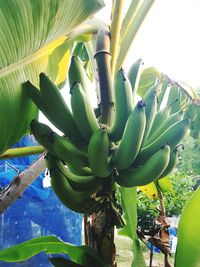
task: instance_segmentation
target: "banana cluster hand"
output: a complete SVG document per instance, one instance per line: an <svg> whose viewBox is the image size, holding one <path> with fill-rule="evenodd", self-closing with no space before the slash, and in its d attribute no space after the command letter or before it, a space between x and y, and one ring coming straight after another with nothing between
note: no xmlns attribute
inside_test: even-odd
<svg viewBox="0 0 200 267"><path fill-rule="evenodd" d="M48 152L46 159L50 173L52 186L56 194L65 205L76 212L86 213L97 212L107 197L100 195L105 189L106 180L112 184L116 183L121 186L128 187L145 185L164 177L174 168L178 160L178 151L179 143L187 131L190 121L184 114L184 110L174 108L172 103L161 110L157 102L157 98L160 91L162 81L156 81L154 85L145 92L143 99L138 99L137 90L142 60L137 61L131 68L127 77L122 68L117 72L115 81L113 85L114 113L109 125L102 124L101 109L97 116L89 97L88 80L81 62L77 57L73 56L69 68L69 80L72 106L68 107L55 84L43 73L40 74L40 88L38 89L28 81L26 85L27 92L32 100L44 114L64 135L60 136L48 126L35 120L31 122L31 130L38 142L45 147ZM111 199L110 204L117 217L120 217Z"/></svg>
<svg viewBox="0 0 200 267"><path fill-rule="evenodd" d="M52 154L48 153L46 157L46 163L50 173L51 179L51 184L53 189L63 204L67 207L76 212L81 213L92 213L97 208L100 203L90 196L102 187L96 177L92 175L88 176L82 176L74 174L64 165L63 161L52 155Z"/></svg>
<svg viewBox="0 0 200 267"><path fill-rule="evenodd" d="M82 137L75 122L74 118L69 108L65 102L60 92L54 83L42 72L40 75L40 91L32 84L28 81L26 84L26 91L32 100L35 104L42 112L51 123L55 125L55 127L65 134L67 136L72 139L81 140Z"/></svg>

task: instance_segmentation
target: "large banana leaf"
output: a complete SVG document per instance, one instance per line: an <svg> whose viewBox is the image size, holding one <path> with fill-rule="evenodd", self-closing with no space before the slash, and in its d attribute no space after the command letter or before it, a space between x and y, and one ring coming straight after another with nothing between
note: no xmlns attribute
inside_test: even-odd
<svg viewBox="0 0 200 267"><path fill-rule="evenodd" d="M69 59L69 45L66 41L66 35L70 35L73 30L87 18L104 6L103 0L22 0L1 0L0 3L0 153L19 140L27 131L31 120L37 116L37 110L33 103L29 100L23 87L23 83L28 80L38 86L38 77L40 72L45 72L57 83L62 83L66 76L67 67Z"/></svg>
<svg viewBox="0 0 200 267"><path fill-rule="evenodd" d="M200 267L200 187L199 187L187 204L181 216L181 217L178 228L178 241L176 253L175 263L175 267Z"/></svg>
<svg viewBox="0 0 200 267"><path fill-rule="evenodd" d="M34 238L25 242L19 244L14 246L0 251L0 260L6 262L22 262L38 254L39 253L44 252L48 254L65 254L69 255L72 260L77 263L84 266L107 267L111 266L106 263L103 259L99 258L95 251L91 248L86 246L75 246L71 244L62 241L54 236L44 236L42 237ZM59 265L62 266L64 265Z"/></svg>

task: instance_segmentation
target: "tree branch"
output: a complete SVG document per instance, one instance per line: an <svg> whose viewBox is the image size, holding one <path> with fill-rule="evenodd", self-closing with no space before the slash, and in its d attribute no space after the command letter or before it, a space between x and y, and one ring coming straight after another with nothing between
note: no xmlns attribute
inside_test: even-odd
<svg viewBox="0 0 200 267"><path fill-rule="evenodd" d="M44 153L25 170L14 177L12 181L0 194L0 214L2 214L14 201L18 199L30 184L45 170L46 166L45 160L44 157L46 153L45 151Z"/></svg>

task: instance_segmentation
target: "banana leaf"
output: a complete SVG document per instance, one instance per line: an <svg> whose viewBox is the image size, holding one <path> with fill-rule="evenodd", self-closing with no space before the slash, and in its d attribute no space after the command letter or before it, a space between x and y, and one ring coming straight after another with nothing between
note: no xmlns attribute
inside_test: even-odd
<svg viewBox="0 0 200 267"><path fill-rule="evenodd" d="M0 260L6 262L21 262L29 259L39 253L44 252L48 254L59 254L63 253L69 255L73 262L84 266L107 267L111 266L105 263L102 259L100 259L94 250L86 246L75 246L64 242L54 236L42 236L44 237L33 238L33 239L14 246L0 251Z"/></svg>
<svg viewBox="0 0 200 267"><path fill-rule="evenodd" d="M23 87L23 83L29 80L37 86L38 82L39 72L45 72L54 81L59 85L65 80L69 57L69 44L68 40L71 40L73 36L71 33L83 22L104 6L103 0L41 0L0 0L0 85L0 154L13 144L17 142L29 129L30 120L37 117L38 111L27 95Z"/></svg>
<svg viewBox="0 0 200 267"><path fill-rule="evenodd" d="M175 267L199 267L200 265L200 186L197 190L186 205L181 216L180 221L178 227L178 241L175 260Z"/></svg>
<svg viewBox="0 0 200 267"><path fill-rule="evenodd" d="M137 227L137 187L128 188L122 187L120 187L120 191L122 196L122 203L124 215L126 221L126 225L119 232L119 234L126 236L132 239L133 243L132 249L134 258L131 266L134 267L146 267L145 261L144 258L140 244L136 231Z"/></svg>

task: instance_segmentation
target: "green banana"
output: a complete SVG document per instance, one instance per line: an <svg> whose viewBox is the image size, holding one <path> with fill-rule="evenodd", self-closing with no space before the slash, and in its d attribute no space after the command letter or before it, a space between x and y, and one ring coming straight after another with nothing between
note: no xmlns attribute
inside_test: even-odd
<svg viewBox="0 0 200 267"><path fill-rule="evenodd" d="M158 97L161 92L162 84L163 83L159 80L157 80L153 86L149 88L147 92L144 94L143 98L146 98L147 99L151 93L156 91Z"/></svg>
<svg viewBox="0 0 200 267"><path fill-rule="evenodd" d="M142 59L138 59L130 68L128 72L128 77L130 81L133 93L134 95L137 91L137 90L139 83L140 78L142 70L142 65L144 64Z"/></svg>
<svg viewBox="0 0 200 267"><path fill-rule="evenodd" d="M31 132L34 136L37 141L46 149L53 154L55 154L55 153L52 146L54 136L54 132L50 127L43 123L38 122L35 118L31 123L30 126Z"/></svg>
<svg viewBox="0 0 200 267"><path fill-rule="evenodd" d="M160 109L160 107L164 104L166 100L165 98L168 92L168 89L169 79L166 74L161 73L161 79L162 85L159 96L157 100L158 104L157 107L158 105L158 109Z"/></svg>
<svg viewBox="0 0 200 267"><path fill-rule="evenodd" d="M195 139L198 140L199 140L200 132L198 129L191 129L190 132L190 136Z"/></svg>
<svg viewBox="0 0 200 267"><path fill-rule="evenodd" d="M162 193L171 192L172 194L173 190L173 185L171 181L168 176L163 177L165 178L158 179L155 183L156 186Z"/></svg>
<svg viewBox="0 0 200 267"><path fill-rule="evenodd" d="M34 135L37 141L42 145L50 152L65 162L79 167L84 167L88 166L88 162L87 153L77 148L74 144L70 142L70 140L63 136L60 136L55 132L48 126L35 120L34 119L31 123L30 128L31 126L31 131Z"/></svg>
<svg viewBox="0 0 200 267"><path fill-rule="evenodd" d="M182 110L181 110L177 112L172 114L160 123L157 128L154 132L146 142L144 146L147 146L153 142L166 130L172 125L181 120L182 118L183 120L183 114Z"/></svg>
<svg viewBox="0 0 200 267"><path fill-rule="evenodd" d="M117 150L112 158L112 162L115 167L119 170L124 169L131 165L135 159L140 149L142 142L145 129L146 122L145 109L145 104L143 100L139 101L135 108L134 108L127 121L123 135L121 141Z"/></svg>
<svg viewBox="0 0 200 267"><path fill-rule="evenodd" d="M168 106L164 106L166 107L162 109L157 111L157 112L154 119L151 129L149 133L148 139L151 138L152 134L154 134L154 132L158 130L158 129L169 116L171 108L171 107L167 105Z"/></svg>
<svg viewBox="0 0 200 267"><path fill-rule="evenodd" d="M200 131L200 114L198 108L199 110L199 106L196 106L196 116L193 115L192 117L193 117L190 128L190 134L192 138L193 136L193 138L198 140L199 139Z"/></svg>
<svg viewBox="0 0 200 267"><path fill-rule="evenodd" d="M77 127L72 114L56 85L43 73L41 73L40 76L40 89L42 98L47 108L47 110L51 116L48 117L49 120L53 122L56 127L67 136L73 140L74 139L81 140L82 138L80 133Z"/></svg>
<svg viewBox="0 0 200 267"><path fill-rule="evenodd" d="M51 181L51 185L53 189L57 196L64 205L73 211L80 213L85 213L85 211L93 204L88 204L88 201L84 193L76 192L76 191L72 189L69 183L63 174L58 171L59 170L53 169L50 172Z"/></svg>
<svg viewBox="0 0 200 267"><path fill-rule="evenodd" d="M72 56L71 61L69 68L68 74L69 84L70 88L72 88L75 82L76 83L80 83L82 87L82 88L86 94L87 95L89 95L88 89L89 87L89 81L84 68L81 62L77 56Z"/></svg>
<svg viewBox="0 0 200 267"><path fill-rule="evenodd" d="M120 140L123 134L126 122L133 108L133 103L131 87L130 83L124 73L123 69L120 69L117 73L114 85L114 94L115 98L114 105L115 110L114 121L108 131L109 137L111 141L115 142Z"/></svg>
<svg viewBox="0 0 200 267"><path fill-rule="evenodd" d="M88 147L88 153L89 165L92 170L96 176L101 177L106 177L110 174L112 170L111 163L109 160L109 153L110 143L107 132L107 128L104 126L100 126L102 127L95 131L90 140Z"/></svg>
<svg viewBox="0 0 200 267"><path fill-rule="evenodd" d="M79 168L83 167L87 167L89 163L88 162L88 158L87 153L81 150L76 146L72 143L71 143L69 139L63 136L60 136L56 133L54 133L53 137L53 141L51 144L55 155L59 158L65 162L70 164Z"/></svg>
<svg viewBox="0 0 200 267"><path fill-rule="evenodd" d="M179 110L180 106L180 95L179 91L180 91L179 87L175 84L171 84L171 86L169 90L170 90L169 93L167 103L168 105L172 105L173 102L173 107L171 109L171 113L177 112ZM178 101L175 101L176 100Z"/></svg>
<svg viewBox="0 0 200 267"><path fill-rule="evenodd" d="M197 115L199 114L199 109L200 109L196 102L194 101L192 101L188 104L187 109L185 113L185 115L189 117L190 118L192 122L196 120Z"/></svg>
<svg viewBox="0 0 200 267"><path fill-rule="evenodd" d="M28 94L32 100L35 104L42 112L53 125L66 135L74 139L79 140L81 139L81 135L76 125L71 112L69 109L62 96L55 84L42 72L40 75L40 91L33 85L28 81L25 86L26 86L26 90Z"/></svg>
<svg viewBox="0 0 200 267"><path fill-rule="evenodd" d="M76 124L83 137L88 143L92 135L99 127L94 111L85 92L84 92L80 83L75 83L71 89L71 104L72 110Z"/></svg>
<svg viewBox="0 0 200 267"><path fill-rule="evenodd" d="M184 120L179 121L172 125L166 130L152 143L145 147L141 149L134 163L134 166L137 166L142 165L155 153L160 149L163 145L168 144L172 150L177 145L185 135L189 126L190 120L187 118L182 119Z"/></svg>
<svg viewBox="0 0 200 267"><path fill-rule="evenodd" d="M46 116L49 120L50 121L58 128L57 123L57 118L55 118L54 113L53 115L54 111L53 109L48 109L48 108L45 103L42 97L40 90L35 87L30 81L27 81L25 84L25 88L28 95L41 112Z"/></svg>
<svg viewBox="0 0 200 267"><path fill-rule="evenodd" d="M81 175L77 175L73 173L64 165L63 161L54 156L50 154L47 155L48 160L50 160L54 162L54 167L65 176L68 181L70 185L73 189L81 192L82 191L88 194L91 194L97 191L100 187L100 180L98 179L93 175L89 175L85 176Z"/></svg>
<svg viewBox="0 0 200 267"><path fill-rule="evenodd" d="M142 147L144 145L148 137L152 126L156 115L157 107L157 96L156 91L152 91L150 95L146 98L144 98L145 106L146 124L145 130L142 142Z"/></svg>
<svg viewBox="0 0 200 267"><path fill-rule="evenodd" d="M84 213L88 211L94 204L95 206L95 201L94 199L90 197L90 195L84 192L80 192L73 189L66 178L59 170L55 168L54 163L55 162L47 158L46 160L47 168L48 168L50 172L51 182L52 187L54 191L60 200L65 206L74 211L80 213Z"/></svg>
<svg viewBox="0 0 200 267"><path fill-rule="evenodd" d="M170 155L170 159L168 164L166 168L159 178L159 179L164 177L168 175L176 166L178 162L179 152L180 146L183 147L183 145L178 145L171 151Z"/></svg>
<svg viewBox="0 0 200 267"><path fill-rule="evenodd" d="M93 174L92 170L88 167L80 167L76 165L68 164L67 165L67 166L70 170L72 172L75 174L80 175L91 175Z"/></svg>
<svg viewBox="0 0 200 267"><path fill-rule="evenodd" d="M137 168L135 168L131 167L125 170L119 171L119 173L115 180L118 184L124 187L128 187L145 185L150 183L155 180L158 179L168 165L170 154L170 146L166 145L163 147L147 160L144 165Z"/></svg>

